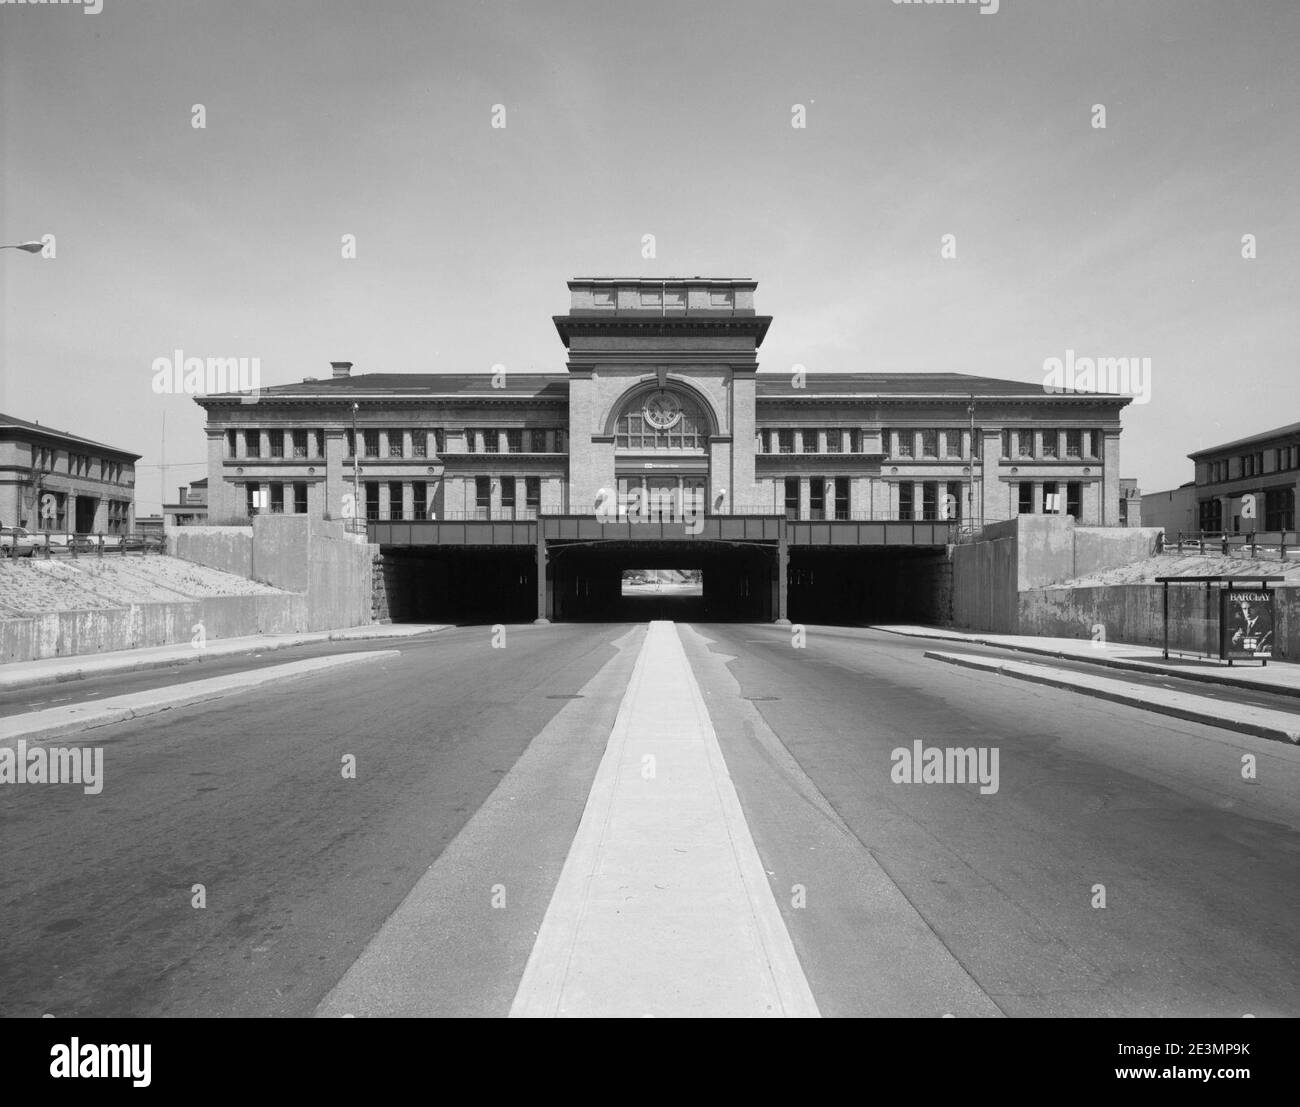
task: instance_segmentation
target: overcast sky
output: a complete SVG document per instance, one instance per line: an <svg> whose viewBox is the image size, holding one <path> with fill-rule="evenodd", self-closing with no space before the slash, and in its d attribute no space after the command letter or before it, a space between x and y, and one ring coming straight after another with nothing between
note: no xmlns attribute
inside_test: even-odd
<svg viewBox="0 0 1300 1107"><path fill-rule="evenodd" d="M1151 357L1151 403L1126 409L1122 472L1152 492L1190 479L1188 451L1300 419L1298 241L1300 230L1300 2L1284 0L1002 0L996 15L972 6L897 5L890 0L658 0L446 0L102 0L103 8L0 6L0 242L56 235L56 259L0 251L0 410L143 453L136 494L139 514L158 511L164 411L168 489L205 474L202 413L189 398L154 395L150 367L157 356L259 356L266 384L328 374L329 360L354 360L357 371L563 370L564 352L549 317L567 309L566 278L587 274L747 276L758 279L757 310L776 317L759 357L763 369L964 372L1040 382L1046 358L1077 355ZM342 235L356 235L356 260L342 259ZM1242 259L1244 234L1257 236L1257 259ZM656 235L656 258L641 257L645 234ZM793 105L805 106L806 128L791 127ZM941 236L951 234L957 257L941 258ZM205 106L206 129L192 127L193 105ZM1106 106L1106 129L1093 127L1095 104ZM499 103L507 126L490 126Z"/></svg>

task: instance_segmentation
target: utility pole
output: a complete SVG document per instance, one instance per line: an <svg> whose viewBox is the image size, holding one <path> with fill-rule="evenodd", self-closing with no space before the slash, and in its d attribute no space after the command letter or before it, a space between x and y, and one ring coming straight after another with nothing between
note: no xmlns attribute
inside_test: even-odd
<svg viewBox="0 0 1300 1107"><path fill-rule="evenodd" d="M974 497L975 477L976 442L975 413L975 399L972 392L969 397L967 412L969 416L970 436L969 464L970 480L968 487L968 510L967 515L968 525L973 527L975 523ZM981 498L981 517L982 515L982 496Z"/></svg>
<svg viewBox="0 0 1300 1107"><path fill-rule="evenodd" d="M160 458L160 514L165 532L166 523L165 512L165 505L167 481L165 454L165 422L166 414L164 409L162 413L162 424Z"/></svg>
<svg viewBox="0 0 1300 1107"><path fill-rule="evenodd" d="M364 509L361 506L361 497L359 477L359 467L360 445L357 434L357 413L360 405L354 401L352 408L352 444L353 448L354 504L354 519L363 517L357 514ZM364 532L364 526L358 528L354 521L354 528Z"/></svg>

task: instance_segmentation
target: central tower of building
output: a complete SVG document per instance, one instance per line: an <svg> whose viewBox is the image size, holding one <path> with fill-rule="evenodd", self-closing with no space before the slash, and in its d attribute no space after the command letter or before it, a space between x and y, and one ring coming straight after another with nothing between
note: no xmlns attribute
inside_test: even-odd
<svg viewBox="0 0 1300 1107"><path fill-rule="evenodd" d="M568 352L569 398L569 510L578 514L611 509L615 496L622 504L638 492L651 504L680 496L713 514L727 514L756 502L755 482L757 353L772 318L754 313L755 280L694 277L690 278L579 278L569 281L570 313L553 319Z"/></svg>

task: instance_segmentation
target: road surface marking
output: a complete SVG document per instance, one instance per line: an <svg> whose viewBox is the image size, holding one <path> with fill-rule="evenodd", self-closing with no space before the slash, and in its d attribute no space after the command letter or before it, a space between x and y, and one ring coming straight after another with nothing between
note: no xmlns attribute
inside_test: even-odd
<svg viewBox="0 0 1300 1107"><path fill-rule="evenodd" d="M583 816L512 1005L511 1017L819 1017L817 1007L766 878L699 689L673 623L652 621L590 792Z"/></svg>

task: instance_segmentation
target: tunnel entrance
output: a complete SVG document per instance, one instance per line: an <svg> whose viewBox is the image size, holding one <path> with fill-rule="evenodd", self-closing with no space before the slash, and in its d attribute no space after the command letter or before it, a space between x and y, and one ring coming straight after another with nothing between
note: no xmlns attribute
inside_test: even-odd
<svg viewBox="0 0 1300 1107"><path fill-rule="evenodd" d="M536 614L536 563L531 548L465 547L430 550L411 547L381 547L381 561L376 565L374 607L376 616L396 622L423 622L464 624L532 622Z"/></svg>
<svg viewBox="0 0 1300 1107"><path fill-rule="evenodd" d="M860 548L846 549L803 547L790 550L788 575L788 616L793 623L848 625L891 623L941 624L949 621L951 610L951 572L946 550L922 547L897 549Z"/></svg>
<svg viewBox="0 0 1300 1107"><path fill-rule="evenodd" d="M375 617L395 621L483 624L533 622L541 605L553 621L643 622L647 620L772 622L779 618L778 545L770 542L695 540L622 541L551 541L546 544L546 578L539 589L536 546L382 546L374 582ZM797 546L788 548L786 617L795 623L855 625L901 622L941 625L951 620L951 570L945 547L847 547Z"/></svg>
<svg viewBox="0 0 1300 1107"><path fill-rule="evenodd" d="M693 541L622 542L618 541L550 543L551 572L548 582L552 620L643 621L662 618L678 621L770 621L774 616L773 588L776 568L775 545Z"/></svg>

